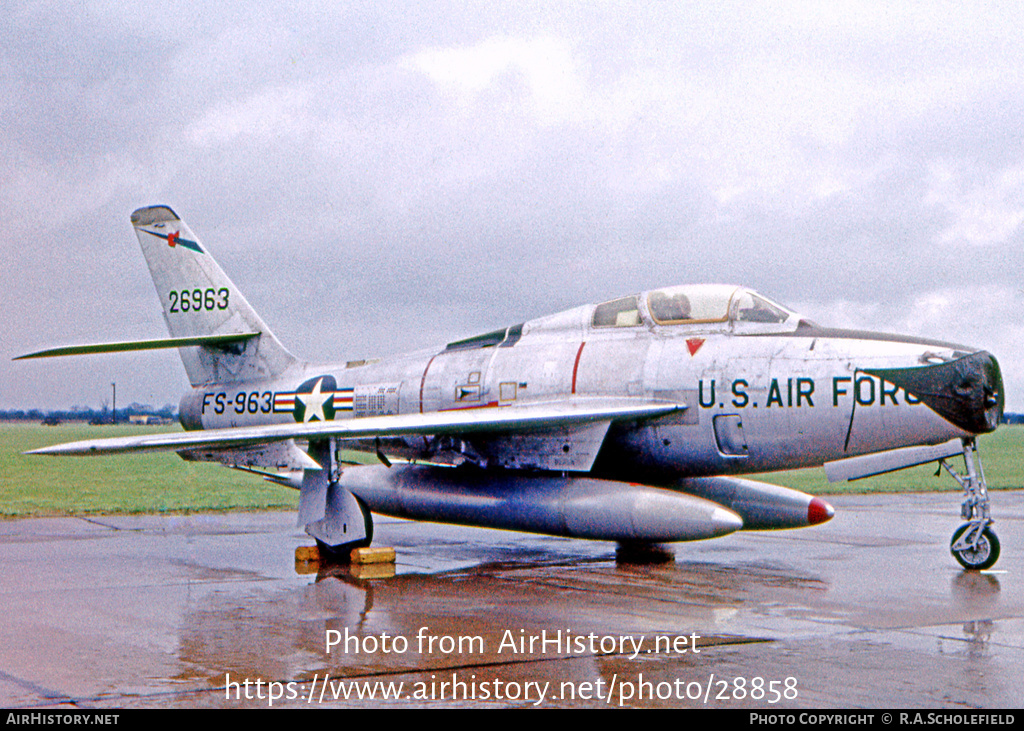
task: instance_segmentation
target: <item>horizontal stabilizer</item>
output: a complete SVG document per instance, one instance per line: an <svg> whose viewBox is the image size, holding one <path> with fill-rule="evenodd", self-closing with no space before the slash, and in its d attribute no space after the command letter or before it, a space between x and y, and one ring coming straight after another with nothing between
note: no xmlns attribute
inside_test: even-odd
<svg viewBox="0 0 1024 731"><path fill-rule="evenodd" d="M193 346L208 346L215 347L243 341L259 336L259 332L239 333L145 340L69 346L49 349L16 357L12 360L63 356L109 353L144 350L174 348Z"/></svg>
<svg viewBox="0 0 1024 731"><path fill-rule="evenodd" d="M824 463L824 468L829 482L836 482L846 480L851 481L920 465L963 454L963 445L960 439L956 438L938 445L911 447L892 450Z"/></svg>
<svg viewBox="0 0 1024 731"><path fill-rule="evenodd" d="M416 435L453 435L515 433L606 421L654 418L685 408L677 404L638 402L627 399L578 399L573 401L492 408L356 418L337 421L294 423L88 440L52 446L30 451L25 454L76 455L94 455L146 451L245 447L292 439L359 439Z"/></svg>

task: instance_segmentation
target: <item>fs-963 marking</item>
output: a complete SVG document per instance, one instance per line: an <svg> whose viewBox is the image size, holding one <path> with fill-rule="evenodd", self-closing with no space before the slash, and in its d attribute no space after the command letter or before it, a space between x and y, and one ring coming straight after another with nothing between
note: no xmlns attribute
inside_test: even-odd
<svg viewBox="0 0 1024 731"><path fill-rule="evenodd" d="M202 402L202 413L206 413L207 407L211 407L215 414L223 414L228 409L233 410L235 414L251 413L271 413L273 409L274 394L270 391L261 392L257 391L250 392L240 391L234 397L229 399L227 392L211 393L205 393Z"/></svg>
<svg viewBox="0 0 1024 731"><path fill-rule="evenodd" d="M199 311L226 310L229 305L229 288L215 288L196 288L191 290L173 290L169 291L169 313L180 313L192 311Z"/></svg>

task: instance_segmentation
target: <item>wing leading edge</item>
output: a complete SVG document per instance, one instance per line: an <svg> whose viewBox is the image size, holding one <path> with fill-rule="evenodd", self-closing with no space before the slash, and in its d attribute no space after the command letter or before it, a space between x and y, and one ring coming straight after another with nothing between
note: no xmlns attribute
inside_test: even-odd
<svg viewBox="0 0 1024 731"><path fill-rule="evenodd" d="M99 439L66 443L29 451L24 454L67 455L99 455L146 451L198 449L244 448L292 439L359 439L416 435L513 434L596 423L659 417L688 408L683 404L642 402L620 399L577 399L572 401L496 408L371 417L337 421L271 425Z"/></svg>

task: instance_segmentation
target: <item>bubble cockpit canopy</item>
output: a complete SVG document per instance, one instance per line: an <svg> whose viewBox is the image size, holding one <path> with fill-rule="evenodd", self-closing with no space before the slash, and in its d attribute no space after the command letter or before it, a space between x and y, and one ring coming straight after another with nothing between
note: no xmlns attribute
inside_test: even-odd
<svg viewBox="0 0 1024 731"><path fill-rule="evenodd" d="M656 325L675 325L709 323L749 323L780 324L797 317L793 312L748 289L731 285L701 284L673 286L617 299L597 305L591 322L594 327L628 327L642 324L641 301L645 306L646 312Z"/></svg>

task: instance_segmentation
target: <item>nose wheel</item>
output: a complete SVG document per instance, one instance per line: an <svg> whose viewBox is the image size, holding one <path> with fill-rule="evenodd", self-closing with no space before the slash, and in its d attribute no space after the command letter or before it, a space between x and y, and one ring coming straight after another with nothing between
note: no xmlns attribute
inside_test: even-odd
<svg viewBox="0 0 1024 731"><path fill-rule="evenodd" d="M954 532L951 542L951 552L954 557L966 570L983 570L991 567L997 561L1000 551L1000 543L994 532L985 524L979 532L979 524L968 523L961 526Z"/></svg>
<svg viewBox="0 0 1024 731"><path fill-rule="evenodd" d="M960 475L944 459L939 462L964 489L964 498L961 508L961 517L968 522L959 527L952 536L950 547L953 556L966 570L984 570L994 565L998 559L1000 551L1000 542L991 527L994 521L990 518L990 505L983 471L975 440L969 437L963 440L963 451L967 475Z"/></svg>

